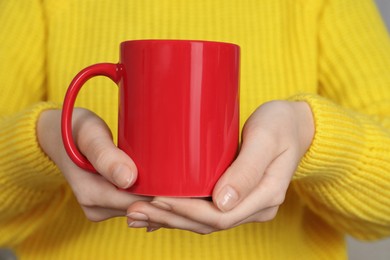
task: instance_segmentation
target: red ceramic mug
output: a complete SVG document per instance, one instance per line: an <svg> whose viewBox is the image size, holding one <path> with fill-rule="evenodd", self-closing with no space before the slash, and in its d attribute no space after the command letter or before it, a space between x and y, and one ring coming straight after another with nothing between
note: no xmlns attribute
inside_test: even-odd
<svg viewBox="0 0 390 260"><path fill-rule="evenodd" d="M236 44L206 41L176 40L136 40L121 43L119 64L103 63L93 65L82 70L73 80L68 89L64 102L62 116L62 138L68 155L80 167L89 171L96 172L93 166L78 150L72 137L71 117L76 97L83 84L92 77L101 75L109 78L119 85L118 147L127 153L134 161L138 170L138 179L128 191L135 194L153 196L207 197L211 195L215 183L235 158L238 146L239 124L239 48Z"/></svg>

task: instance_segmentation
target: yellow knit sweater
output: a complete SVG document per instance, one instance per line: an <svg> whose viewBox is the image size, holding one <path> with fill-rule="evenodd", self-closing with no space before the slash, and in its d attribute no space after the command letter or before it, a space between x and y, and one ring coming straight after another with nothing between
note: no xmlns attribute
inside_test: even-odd
<svg viewBox="0 0 390 260"><path fill-rule="evenodd" d="M390 234L390 42L385 29L372 2L368 0L104 0L0 0L0 247L11 247L21 259L233 259L346 259L344 233L361 239L377 239ZM127 228L126 218L118 218L99 223L90 223L84 216L60 172L40 148L36 138L35 127L38 116L43 110L56 107L61 104L67 87L73 76L85 66L99 62L117 62L120 41L143 38L196 39L233 42L241 46L241 126L254 109L264 102L276 99L304 100L310 104L315 118L316 134L311 147L298 167L285 201L275 219L269 223L248 224L231 230L204 236L177 230L161 230L151 233ZM90 80L79 96L77 105L91 109L101 116L110 126L115 136L117 119L117 89L111 81L103 78Z"/></svg>

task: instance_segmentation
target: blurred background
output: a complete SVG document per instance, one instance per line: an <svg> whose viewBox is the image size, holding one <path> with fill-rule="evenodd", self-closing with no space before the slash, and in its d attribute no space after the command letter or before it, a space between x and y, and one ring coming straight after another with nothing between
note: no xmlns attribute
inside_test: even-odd
<svg viewBox="0 0 390 260"><path fill-rule="evenodd" d="M383 15L385 21L389 29L390 27L390 0L376 0L376 2L380 10Z"/></svg>
<svg viewBox="0 0 390 260"><path fill-rule="evenodd" d="M390 238L380 241L369 243L360 242L355 240L351 238L348 238L349 252L349 260L390 260ZM390 0L376 0L377 5L381 13L390 33Z"/></svg>

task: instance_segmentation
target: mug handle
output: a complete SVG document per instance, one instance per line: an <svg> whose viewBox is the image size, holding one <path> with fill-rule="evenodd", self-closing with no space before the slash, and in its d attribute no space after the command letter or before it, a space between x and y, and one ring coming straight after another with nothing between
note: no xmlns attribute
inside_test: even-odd
<svg viewBox="0 0 390 260"><path fill-rule="evenodd" d="M61 133L64 146L66 151L68 155L76 165L85 170L96 173L97 171L84 155L82 155L75 144L72 133L72 117L74 105L77 95L82 87L86 81L93 77L98 76L105 76L109 78L113 81L118 85L118 84L122 77L122 73L123 69L121 64L105 63L98 63L85 68L76 75L72 81L69 86L64 100L61 119Z"/></svg>

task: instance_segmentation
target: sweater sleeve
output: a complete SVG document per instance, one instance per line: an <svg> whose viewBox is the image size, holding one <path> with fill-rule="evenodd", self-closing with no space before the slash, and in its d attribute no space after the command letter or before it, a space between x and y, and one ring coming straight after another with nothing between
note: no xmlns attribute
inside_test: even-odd
<svg viewBox="0 0 390 260"><path fill-rule="evenodd" d="M54 216L61 202L66 196L66 192L61 185L64 181L58 169L40 148L36 136L36 122L41 112L47 109L52 109L58 106L45 101L46 92L45 87L45 35L44 14L39 0L16 0L14 1L0 1L0 22L1 26L0 35L0 86L1 90L0 101L0 246L11 246L20 242L46 221L48 216Z"/></svg>
<svg viewBox="0 0 390 260"><path fill-rule="evenodd" d="M316 213L341 232L345 232L359 239L370 240L378 239L390 235L390 43L388 35L375 5L369 0L328 0L323 8L319 23L319 95L305 94L295 96L292 100L302 100L308 102L312 109L315 121L316 131L311 147L302 160L294 177L293 185L307 205Z"/></svg>

